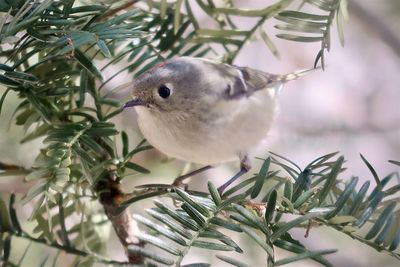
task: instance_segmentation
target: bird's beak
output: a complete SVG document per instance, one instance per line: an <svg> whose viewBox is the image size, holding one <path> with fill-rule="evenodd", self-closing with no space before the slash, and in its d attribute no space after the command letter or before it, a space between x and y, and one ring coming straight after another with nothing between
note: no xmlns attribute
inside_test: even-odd
<svg viewBox="0 0 400 267"><path fill-rule="evenodd" d="M135 98L125 103L122 107L124 109L130 107L145 105L145 103L141 100L137 98Z"/></svg>

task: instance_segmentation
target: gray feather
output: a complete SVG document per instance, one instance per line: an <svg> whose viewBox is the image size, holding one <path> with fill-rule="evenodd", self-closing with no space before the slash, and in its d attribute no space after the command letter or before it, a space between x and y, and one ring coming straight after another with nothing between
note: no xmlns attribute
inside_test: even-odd
<svg viewBox="0 0 400 267"><path fill-rule="evenodd" d="M245 67L227 66L235 70L236 74L233 78L231 83L227 84L227 87L225 91L225 97L228 99L237 99L243 97L249 97L255 92L259 90L275 87L277 80L278 82L279 75L272 74Z"/></svg>
<svg viewBox="0 0 400 267"><path fill-rule="evenodd" d="M237 73L234 78L232 83L229 83L225 91L225 97L228 99L237 99L243 97L248 97L258 90L269 89L274 88L289 81L294 80L315 69L302 70L294 72L289 73L284 75L280 75L272 74L250 68L246 67L243 67L224 65L230 68L235 69Z"/></svg>

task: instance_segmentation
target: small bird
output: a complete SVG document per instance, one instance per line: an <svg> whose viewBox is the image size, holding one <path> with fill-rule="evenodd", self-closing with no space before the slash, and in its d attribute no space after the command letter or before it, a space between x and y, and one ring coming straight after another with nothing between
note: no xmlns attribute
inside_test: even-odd
<svg viewBox="0 0 400 267"><path fill-rule="evenodd" d="M277 96L282 85L288 81L298 78L309 70L295 72L284 75L271 74L261 71L245 67L241 67L220 63L206 59L190 57L179 57L162 63L143 73L136 78L133 83L132 95L133 99L126 103L122 108L135 107L138 115L138 124L142 133L149 143L159 150L167 155L184 161L206 165L206 166L189 174L178 177L172 185L182 185L182 181L188 177L218 164L239 159L240 163L240 171L225 183L218 188L220 194L234 181L239 177L250 170L251 164L248 153L258 145L266 136L277 113Z"/></svg>

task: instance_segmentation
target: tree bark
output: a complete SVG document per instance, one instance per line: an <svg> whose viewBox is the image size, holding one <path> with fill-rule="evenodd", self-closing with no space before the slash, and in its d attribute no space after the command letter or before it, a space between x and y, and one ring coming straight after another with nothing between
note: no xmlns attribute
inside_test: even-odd
<svg viewBox="0 0 400 267"><path fill-rule="evenodd" d="M133 219L129 209L126 209L121 212L117 212L118 208L120 204L124 198L124 194L121 190L118 182L113 180L111 177L108 180L104 180L99 182L96 189L99 194L100 203L102 204L106 215L111 222L116 233L124 249L130 263L135 264L143 264L144 260L142 256L132 252L127 249L131 245L139 246L143 247L145 244L135 237L135 235L139 230L137 223Z"/></svg>

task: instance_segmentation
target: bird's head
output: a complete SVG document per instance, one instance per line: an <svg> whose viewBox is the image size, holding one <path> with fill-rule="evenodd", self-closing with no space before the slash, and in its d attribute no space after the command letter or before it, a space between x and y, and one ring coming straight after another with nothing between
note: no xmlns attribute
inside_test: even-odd
<svg viewBox="0 0 400 267"><path fill-rule="evenodd" d="M189 111L205 94L205 89L203 84L201 84L203 72L199 63L190 58L181 58L173 59L157 65L154 67L138 76L133 82L132 99L125 104L123 108L132 107L143 108L153 112L160 112L165 113L177 111Z"/></svg>

